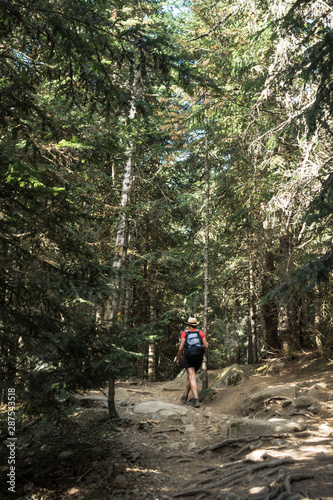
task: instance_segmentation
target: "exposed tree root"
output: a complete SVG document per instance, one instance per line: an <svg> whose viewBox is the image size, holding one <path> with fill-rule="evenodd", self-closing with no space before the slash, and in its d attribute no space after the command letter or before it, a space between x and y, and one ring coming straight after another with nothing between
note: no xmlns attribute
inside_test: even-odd
<svg viewBox="0 0 333 500"><path fill-rule="evenodd" d="M203 500L205 497L206 499L207 493L205 492L200 494L193 500ZM208 493L211 494L211 493L212 492Z"/></svg>
<svg viewBox="0 0 333 500"><path fill-rule="evenodd" d="M195 496L197 495L203 498L202 495L206 496L210 496L214 493L212 491L205 489L191 489L193 490L184 491L173 495L173 498L178 498L183 496L186 497L191 496Z"/></svg>
<svg viewBox="0 0 333 500"><path fill-rule="evenodd" d="M169 459L174 459L178 458L182 459L184 458L188 458L193 460L193 455L180 453L174 453L176 454L167 455L166 458Z"/></svg>
<svg viewBox="0 0 333 500"><path fill-rule="evenodd" d="M305 474L299 473L301 474L289 474L285 479L285 488L288 493L291 493L291 485L290 483L294 481L299 481L307 479L312 479L314 476L311 474Z"/></svg>
<svg viewBox="0 0 333 500"><path fill-rule="evenodd" d="M265 490L262 494L253 496L253 500L269 500L273 499L282 500L295 500L303 498L303 495L298 493L296 494L291 492L291 482L299 481L307 479L312 479L314 476L310 474L288 474L275 479L271 484L267 486Z"/></svg>
<svg viewBox="0 0 333 500"><path fill-rule="evenodd" d="M205 483L205 488L199 491L201 493L225 486L231 487L236 485L247 476L263 469L272 467L275 468L295 462L292 458L283 458L274 460L252 463L252 465L244 465L246 462L243 460L243 466L237 467L237 469L225 474L225 468L223 467L218 471L214 470L210 470L208 476L199 481L195 482L196 488L186 491L176 494L174 498L185 496L192 496L198 493L197 487L199 487ZM256 500L260 500L262 498L273 498L277 493L281 492L281 484L277 485L275 480L273 484L274 490L274 496L270 496L272 492L267 493L267 490L264 497L256 497ZM285 489L289 488L288 484L297 477L302 475L289 475L284 477L283 482L288 479L289 483L285 483ZM219 472L224 474L223 479L209 483ZM187 483L184 485L185 489L188 485L193 484L193 480L191 483Z"/></svg>
<svg viewBox="0 0 333 500"><path fill-rule="evenodd" d="M281 435L277 436L278 435L271 435L267 436L259 436L250 438L250 437L245 439L243 438L229 438L225 439L222 441L213 445L207 446L196 451L197 454L203 453L207 451L214 451L229 445L234 445L238 443L242 444L260 440L262 438L271 438L282 437Z"/></svg>
<svg viewBox="0 0 333 500"><path fill-rule="evenodd" d="M234 460L243 454L243 453L254 450L258 446L252 446L249 444L247 445L242 447L229 458L232 460Z"/></svg>

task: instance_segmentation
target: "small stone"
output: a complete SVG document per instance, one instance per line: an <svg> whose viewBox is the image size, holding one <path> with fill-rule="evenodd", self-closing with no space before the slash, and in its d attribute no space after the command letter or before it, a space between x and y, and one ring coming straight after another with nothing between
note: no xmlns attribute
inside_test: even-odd
<svg viewBox="0 0 333 500"><path fill-rule="evenodd" d="M281 446L285 444L286 442L285 440L281 439L275 439L273 440L272 440L271 444L274 446Z"/></svg>
<svg viewBox="0 0 333 500"><path fill-rule="evenodd" d="M188 432L190 433L195 432L196 428L195 429L195 425L191 424L190 425L186 425L184 430L186 431L184 432Z"/></svg>
<svg viewBox="0 0 333 500"><path fill-rule="evenodd" d="M125 476L123 475L117 475L114 479L113 484L114 482L114 485L121 488L125 488L128 486L128 482Z"/></svg>
<svg viewBox="0 0 333 500"><path fill-rule="evenodd" d="M170 443L168 446L169 449L171 450L175 450L175 451L179 449L180 447L180 443L178 442L174 442L176 443Z"/></svg>
<svg viewBox="0 0 333 500"><path fill-rule="evenodd" d="M304 409L315 406L315 402L312 398L305 396L300 396L300 397L296 399L297 400L293 402L292 407L297 409L301 409L306 408Z"/></svg>
<svg viewBox="0 0 333 500"><path fill-rule="evenodd" d="M125 464L117 462L116 461L113 465L113 467L114 471L120 475L119 473L123 472L125 468Z"/></svg>
<svg viewBox="0 0 333 500"><path fill-rule="evenodd" d="M74 452L72 451L65 451L61 453L60 453L58 457L61 460L65 460L73 456L74 456Z"/></svg>
<svg viewBox="0 0 333 500"><path fill-rule="evenodd" d="M318 410L320 410L318 406L316 405L312 405L312 406L308 408L309 412L313 414L314 415L320 414L319 413L320 411Z"/></svg>

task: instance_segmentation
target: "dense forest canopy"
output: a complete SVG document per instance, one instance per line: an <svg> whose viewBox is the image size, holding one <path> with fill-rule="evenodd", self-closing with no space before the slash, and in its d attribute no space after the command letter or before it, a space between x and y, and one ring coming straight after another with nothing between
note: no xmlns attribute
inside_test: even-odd
<svg viewBox="0 0 333 500"><path fill-rule="evenodd" d="M256 0L194 0L175 3L156 0L129 1L3 0L1 4L0 88L1 248L0 311L2 399L8 387L15 387L30 411L53 408L64 393L98 386L126 375L161 379L176 375L174 360L179 335L188 316L197 315L210 340L209 367L218 368L233 362L250 363L283 352L289 355L309 349L332 350L332 301L333 121L333 12L331 0Z"/></svg>

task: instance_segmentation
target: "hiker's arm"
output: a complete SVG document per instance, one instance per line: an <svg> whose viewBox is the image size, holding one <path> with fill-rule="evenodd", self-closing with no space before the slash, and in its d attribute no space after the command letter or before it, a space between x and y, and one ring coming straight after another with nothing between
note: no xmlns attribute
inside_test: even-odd
<svg viewBox="0 0 333 500"><path fill-rule="evenodd" d="M203 337L202 340L203 344L206 349L208 349L209 345L206 339L206 337Z"/></svg>
<svg viewBox="0 0 333 500"><path fill-rule="evenodd" d="M181 340L178 351L177 362L178 366L180 364L181 358L184 350L185 338L181 338Z"/></svg>

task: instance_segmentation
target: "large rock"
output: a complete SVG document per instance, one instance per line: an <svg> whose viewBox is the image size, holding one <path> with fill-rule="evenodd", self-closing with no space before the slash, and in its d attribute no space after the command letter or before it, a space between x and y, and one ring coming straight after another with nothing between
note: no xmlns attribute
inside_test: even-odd
<svg viewBox="0 0 333 500"><path fill-rule="evenodd" d="M277 360L274 360L271 362L261 366L256 370L258 374L265 375L269 375L273 376L278 374L279 373L285 368L285 364L284 363Z"/></svg>
<svg viewBox="0 0 333 500"><path fill-rule="evenodd" d="M177 376L175 379L167 382L162 386L162 390L169 390L171 391L184 390L187 377L186 371L184 368Z"/></svg>
<svg viewBox="0 0 333 500"><path fill-rule="evenodd" d="M228 425L228 438L237 438L261 436L279 435L293 432L302 431L303 427L298 423L284 419L276 419L264 420L245 418L235 419L230 421Z"/></svg>
<svg viewBox="0 0 333 500"><path fill-rule="evenodd" d="M253 411L258 411L263 405L265 401L269 401L271 399L281 399L294 400L296 397L297 386L293 384L289 385L277 386L267 388L259 391L249 396L243 401L242 406L242 415L249 415Z"/></svg>
<svg viewBox="0 0 333 500"><path fill-rule="evenodd" d="M324 393L325 388L326 389L325 385L317 384L313 384L309 389L307 393L308 396L316 399L322 401L327 401L328 397L325 391Z"/></svg>
<svg viewBox="0 0 333 500"><path fill-rule="evenodd" d="M184 391L187 377L187 373L185 369L183 369L174 380L166 382L162 387L162 390L175 391ZM208 384L210 388L213 385L215 380L217 376L216 372L212 372L208 371ZM200 382L202 378L201 369L197 374L197 378L198 382Z"/></svg>
<svg viewBox="0 0 333 500"><path fill-rule="evenodd" d="M237 385L243 382L248 376L246 369L239 365L235 364L220 371L208 371L208 386L211 388L223 388ZM162 386L162 390L168 390L172 391L181 390L183 391L186 383L187 375L185 368L178 375L174 380L167 382ZM200 370L197 374L197 379L200 385L202 379L202 371Z"/></svg>
<svg viewBox="0 0 333 500"><path fill-rule="evenodd" d="M187 407L156 400L152 400L138 404L132 409L136 413L140 413L153 415L166 416L168 417L173 416L181 416L187 414L191 407Z"/></svg>
<svg viewBox="0 0 333 500"><path fill-rule="evenodd" d="M244 381L248 376L246 370L241 365L235 364L226 368L220 373L216 376L215 380L212 384L214 388L224 388L238 385Z"/></svg>

